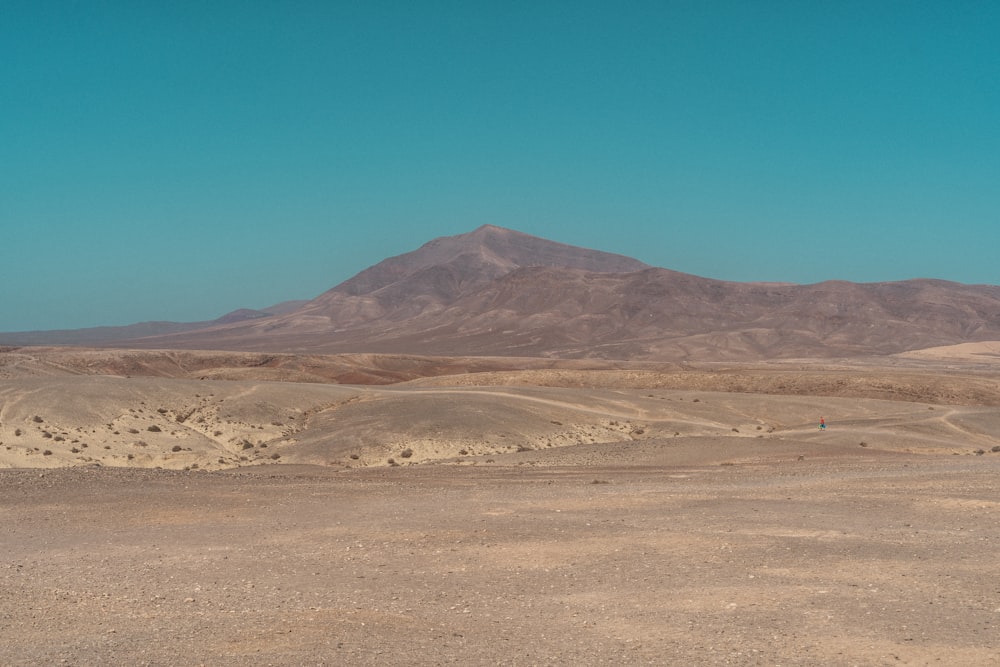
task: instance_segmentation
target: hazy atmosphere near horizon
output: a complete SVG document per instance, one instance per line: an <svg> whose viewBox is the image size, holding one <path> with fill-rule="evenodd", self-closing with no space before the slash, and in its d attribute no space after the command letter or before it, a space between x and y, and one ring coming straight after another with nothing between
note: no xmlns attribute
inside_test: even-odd
<svg viewBox="0 0 1000 667"><path fill-rule="evenodd" d="M863 282L930 277L969 283L1000 283L996 254L1000 238L1000 4L993 2L635 2L375 2L43 3L14 1L0 5L0 228L4 249L0 272L0 331L122 325L146 320L205 321L240 307L262 308L284 300L311 298L384 258L412 250L433 238L492 224L570 244L632 256L649 264L723 280L810 282L835 279Z"/></svg>

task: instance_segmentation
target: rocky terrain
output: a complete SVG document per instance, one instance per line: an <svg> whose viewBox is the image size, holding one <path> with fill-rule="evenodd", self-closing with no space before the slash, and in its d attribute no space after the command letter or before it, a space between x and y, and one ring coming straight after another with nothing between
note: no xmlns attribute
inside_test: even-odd
<svg viewBox="0 0 1000 667"><path fill-rule="evenodd" d="M999 665L1000 593L993 564L1000 537L1000 288L917 280L886 284L754 285L711 281L490 226L382 262L311 301L262 312L238 311L203 326L135 326L114 342L121 329L0 337L0 645L0 665L139 665ZM40 346L74 341L90 348Z"/></svg>

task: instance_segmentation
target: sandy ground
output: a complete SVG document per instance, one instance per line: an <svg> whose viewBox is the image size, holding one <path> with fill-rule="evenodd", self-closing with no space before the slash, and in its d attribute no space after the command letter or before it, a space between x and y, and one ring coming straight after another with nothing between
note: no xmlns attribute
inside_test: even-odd
<svg viewBox="0 0 1000 667"><path fill-rule="evenodd" d="M19 357L0 382L0 665L621 665L1000 665L1000 592L995 563L1000 533L1000 389L994 370L910 360L903 366L789 366L684 371L539 369L434 377L386 387L269 381L240 369L241 380L85 374L67 352L59 360ZM382 358L379 368L407 365Z"/></svg>
<svg viewBox="0 0 1000 667"><path fill-rule="evenodd" d="M996 577L1000 456L963 457L861 452L855 456L830 456L821 450L781 461L754 464L604 467L426 466L340 471L316 467L278 466L217 473L84 468L0 471L3 563L0 567L2 664L143 665L611 665L1000 665L1000 589Z"/></svg>

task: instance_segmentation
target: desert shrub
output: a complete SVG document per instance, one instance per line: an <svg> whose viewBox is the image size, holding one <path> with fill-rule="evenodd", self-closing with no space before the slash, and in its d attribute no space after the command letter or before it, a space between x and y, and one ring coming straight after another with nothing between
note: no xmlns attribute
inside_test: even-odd
<svg viewBox="0 0 1000 667"><path fill-rule="evenodd" d="M178 452L182 450L182 447L179 445L174 445L171 449L172 452Z"/></svg>
<svg viewBox="0 0 1000 667"><path fill-rule="evenodd" d="M394 459L395 458L389 458L387 461L388 464L392 466L394 466L398 465Z"/></svg>
<svg viewBox="0 0 1000 667"><path fill-rule="evenodd" d="M73 453L80 453L81 450L79 448L75 447L74 447L69 450Z"/></svg>
<svg viewBox="0 0 1000 667"><path fill-rule="evenodd" d="M991 448L991 452L996 453L1000 452L1000 445L999 445Z"/></svg>
<svg viewBox="0 0 1000 667"><path fill-rule="evenodd" d="M52 451L47 449L42 452L42 453L45 457L46 456L52 455Z"/></svg>
<svg viewBox="0 0 1000 667"><path fill-rule="evenodd" d="M146 430L150 432L161 432L161 429L156 424L148 426Z"/></svg>
<svg viewBox="0 0 1000 667"><path fill-rule="evenodd" d="M134 459L134 455L131 453L127 454L127 460L132 460Z"/></svg>
<svg viewBox="0 0 1000 667"><path fill-rule="evenodd" d="M984 455L985 453L986 452L982 449L976 449L974 453L978 456Z"/></svg>
<svg viewBox="0 0 1000 667"><path fill-rule="evenodd" d="M275 460L279 459L281 456L279 453L275 452L270 455L270 459Z"/></svg>
<svg viewBox="0 0 1000 667"><path fill-rule="evenodd" d="M359 454L355 453L353 453L349 455L352 460L358 460L359 458Z"/></svg>
<svg viewBox="0 0 1000 667"><path fill-rule="evenodd" d="M400 452L400 456L403 458L408 458L412 457L413 453L413 451L411 448L407 448Z"/></svg>
<svg viewBox="0 0 1000 667"><path fill-rule="evenodd" d="M253 446L249 441L245 440L244 440L242 444L242 449L244 450L253 448Z"/></svg>
<svg viewBox="0 0 1000 667"><path fill-rule="evenodd" d="M37 415L33 416L32 421L36 423L43 423L44 419Z"/></svg>
<svg viewBox="0 0 1000 667"><path fill-rule="evenodd" d="M42 433L42 437L48 439L53 437L51 433L47 431L43 431Z"/></svg>
<svg viewBox="0 0 1000 667"><path fill-rule="evenodd" d="M128 428L127 431L128 433L135 434L139 433L138 429L132 428Z"/></svg>
<svg viewBox="0 0 1000 667"><path fill-rule="evenodd" d="M16 428L14 432L14 435L17 436L21 436L22 434L22 432L20 428Z"/></svg>
<svg viewBox="0 0 1000 667"><path fill-rule="evenodd" d="M222 432L217 430L213 432L213 436L216 437L221 436L222 434Z"/></svg>
<svg viewBox="0 0 1000 667"><path fill-rule="evenodd" d="M63 441L65 440L64 436L60 435L55 435L53 438L54 441Z"/></svg>
<svg viewBox="0 0 1000 667"><path fill-rule="evenodd" d="M157 409L157 412L161 414L165 414L169 411L165 408L161 408L163 407Z"/></svg>
<svg viewBox="0 0 1000 667"><path fill-rule="evenodd" d="M468 450L464 449L463 449L459 451L459 454L462 456L467 456L468 454Z"/></svg>

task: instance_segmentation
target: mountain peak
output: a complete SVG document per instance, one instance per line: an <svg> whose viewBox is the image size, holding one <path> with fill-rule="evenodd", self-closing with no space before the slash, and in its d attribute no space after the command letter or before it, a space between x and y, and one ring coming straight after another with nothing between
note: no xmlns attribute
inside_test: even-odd
<svg viewBox="0 0 1000 667"><path fill-rule="evenodd" d="M414 251L387 259L365 270L330 291L356 296L372 293L433 268L450 270L466 286L480 285L516 269L532 266L579 269L600 273L622 273L642 270L650 267L637 260L616 254L581 248L544 239L506 228L487 224L465 234L435 238Z"/></svg>

